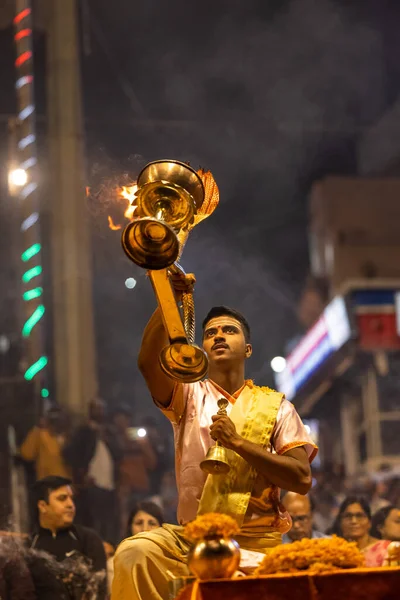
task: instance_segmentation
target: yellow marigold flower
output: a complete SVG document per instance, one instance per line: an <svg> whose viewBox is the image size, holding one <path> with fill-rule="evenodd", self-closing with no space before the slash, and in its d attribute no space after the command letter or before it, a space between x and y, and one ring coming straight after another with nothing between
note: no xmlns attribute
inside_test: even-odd
<svg viewBox="0 0 400 600"><path fill-rule="evenodd" d="M233 518L223 514L217 513L208 513L197 517L194 521L188 523L185 527L185 534L187 538L194 542L196 542L206 537L215 536L230 538L235 536L239 531L239 527L237 523Z"/></svg>

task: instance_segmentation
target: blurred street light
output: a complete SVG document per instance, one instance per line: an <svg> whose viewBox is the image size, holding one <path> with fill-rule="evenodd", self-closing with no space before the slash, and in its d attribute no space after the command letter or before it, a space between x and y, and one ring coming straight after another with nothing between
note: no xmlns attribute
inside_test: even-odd
<svg viewBox="0 0 400 600"><path fill-rule="evenodd" d="M134 278L130 277L125 280L125 284L126 288L131 289L133 289L136 285L136 281Z"/></svg>
<svg viewBox="0 0 400 600"><path fill-rule="evenodd" d="M0 334L0 352L1 354L5 354L9 351L11 344L10 340L7 335L2 334L1 336Z"/></svg>
<svg viewBox="0 0 400 600"><path fill-rule="evenodd" d="M9 176L8 176L10 188L17 188L25 186L28 180L28 175L26 170L20 168L16 168L9 171Z"/></svg>
<svg viewBox="0 0 400 600"><path fill-rule="evenodd" d="M286 365L286 361L285 357L277 356L272 359L270 364L272 369L275 373L280 373L285 370Z"/></svg>

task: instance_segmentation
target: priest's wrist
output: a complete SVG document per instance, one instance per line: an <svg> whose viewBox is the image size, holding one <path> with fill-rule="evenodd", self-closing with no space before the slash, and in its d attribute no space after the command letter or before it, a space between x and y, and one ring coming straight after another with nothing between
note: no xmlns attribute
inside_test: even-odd
<svg viewBox="0 0 400 600"><path fill-rule="evenodd" d="M234 450L232 451L238 452L242 447L245 440L239 435L237 435L230 439L229 444L229 449Z"/></svg>

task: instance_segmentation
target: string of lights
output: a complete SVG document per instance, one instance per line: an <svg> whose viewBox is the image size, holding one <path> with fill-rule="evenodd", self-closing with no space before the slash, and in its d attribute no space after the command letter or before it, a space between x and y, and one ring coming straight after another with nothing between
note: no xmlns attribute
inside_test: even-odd
<svg viewBox="0 0 400 600"><path fill-rule="evenodd" d="M48 364L48 358L43 351L43 321L46 310L43 301L43 283L42 250L40 226L40 208L38 204L37 190L38 186L36 173L37 155L35 119L34 79L32 29L32 9L30 0L17 0L14 22L14 38L16 50L15 66L17 75L15 84L18 106L18 164L15 170L19 192L17 196L23 218L20 229L24 248L21 257L23 267L22 282L26 319L22 328L22 336L27 341L29 362L24 374L25 379L29 381L33 380L36 389L40 391L42 398L48 398L49 392L46 382L46 368Z"/></svg>

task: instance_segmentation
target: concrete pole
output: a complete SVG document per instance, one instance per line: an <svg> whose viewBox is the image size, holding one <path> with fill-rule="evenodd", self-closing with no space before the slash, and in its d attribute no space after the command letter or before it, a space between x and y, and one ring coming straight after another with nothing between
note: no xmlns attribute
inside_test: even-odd
<svg viewBox="0 0 400 600"><path fill-rule="evenodd" d="M344 463L347 476L355 476L359 468L359 458L357 446L357 436L355 410L355 405L354 400L350 394L345 394L341 399L340 413L341 421L342 438L341 442L342 452L342 459Z"/></svg>
<svg viewBox="0 0 400 600"><path fill-rule="evenodd" d="M366 467L367 471L372 471L376 469L382 461L382 443L380 430L379 396L376 372L374 367L370 366L365 374L362 387L364 414L367 448L367 456Z"/></svg>
<svg viewBox="0 0 400 600"><path fill-rule="evenodd" d="M49 175L51 182L49 193L50 210L52 217L52 272L54 307L54 335L56 396L60 404L76 415L85 415L87 403L97 392L92 291L92 266L88 220L85 197L85 177L79 57L79 44L76 0L50 0L48 4L48 101Z"/></svg>

